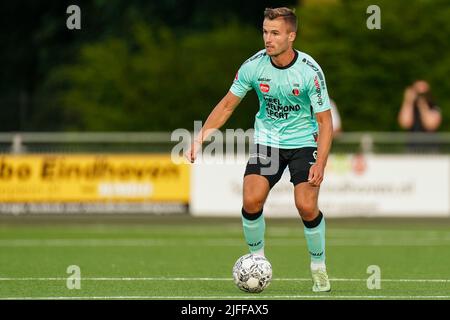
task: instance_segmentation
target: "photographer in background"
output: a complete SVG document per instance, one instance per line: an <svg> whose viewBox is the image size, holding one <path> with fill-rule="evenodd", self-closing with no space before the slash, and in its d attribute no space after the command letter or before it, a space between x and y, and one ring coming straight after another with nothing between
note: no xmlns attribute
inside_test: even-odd
<svg viewBox="0 0 450 320"><path fill-rule="evenodd" d="M407 129L412 132L436 132L440 125L442 120L440 108L435 104L431 96L430 86L425 80L417 80L410 86L405 89L403 102L398 117L399 124L403 129ZM436 144L422 143L419 141L412 141L409 143L410 151L436 151Z"/></svg>
<svg viewBox="0 0 450 320"><path fill-rule="evenodd" d="M429 84L423 80L416 80L411 86L406 88L402 105L398 118L400 126L404 129L408 129L415 132L431 132L436 131L441 123L441 113L439 107L432 101Z"/></svg>

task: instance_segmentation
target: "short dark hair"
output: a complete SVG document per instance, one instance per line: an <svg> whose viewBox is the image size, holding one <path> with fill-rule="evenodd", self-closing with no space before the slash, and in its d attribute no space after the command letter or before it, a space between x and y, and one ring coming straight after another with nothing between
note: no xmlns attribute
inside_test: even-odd
<svg viewBox="0 0 450 320"><path fill-rule="evenodd" d="M273 20L277 18L282 17L286 23L288 23L291 27L291 31L296 33L297 29L297 18L294 11L286 7L280 7L278 8L266 8L264 12L264 18L266 19Z"/></svg>

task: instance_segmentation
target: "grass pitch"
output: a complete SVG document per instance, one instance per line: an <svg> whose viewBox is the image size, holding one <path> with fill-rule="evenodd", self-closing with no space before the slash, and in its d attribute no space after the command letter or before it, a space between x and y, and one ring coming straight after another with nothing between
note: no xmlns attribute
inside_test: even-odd
<svg viewBox="0 0 450 320"><path fill-rule="evenodd" d="M301 220L266 219L266 256L273 266L273 281L265 291L259 294L249 294L239 291L232 282L231 269L237 258L248 252L243 237L240 217L229 219L205 219L177 216L140 218L132 217L113 218L100 217L76 219L65 217L43 221L42 217L5 219L0 220L0 299L191 299L391 299L450 299L450 220L367 219L339 220L327 219L327 266L332 286L332 293L312 293L307 250ZM381 273L381 289L368 289L368 266L379 266ZM71 265L79 266L81 274L81 289L68 289L67 282L74 284L67 270Z"/></svg>

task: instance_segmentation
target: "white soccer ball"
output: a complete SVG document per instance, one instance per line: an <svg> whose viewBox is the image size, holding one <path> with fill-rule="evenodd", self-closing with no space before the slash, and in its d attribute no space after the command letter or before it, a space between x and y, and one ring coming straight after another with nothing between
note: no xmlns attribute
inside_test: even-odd
<svg viewBox="0 0 450 320"><path fill-rule="evenodd" d="M240 290L251 293L260 293L270 284L272 277L272 267L269 261L263 256L256 254L246 254L237 260L233 268L233 278L236 285Z"/></svg>

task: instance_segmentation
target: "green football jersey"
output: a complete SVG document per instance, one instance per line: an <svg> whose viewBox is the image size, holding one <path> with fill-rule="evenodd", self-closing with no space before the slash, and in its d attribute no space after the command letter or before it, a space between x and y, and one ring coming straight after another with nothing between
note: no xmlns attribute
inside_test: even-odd
<svg viewBox="0 0 450 320"><path fill-rule="evenodd" d="M319 65L308 55L295 49L295 57L291 63L284 67L277 67L263 49L243 63L237 73L230 90L236 96L243 98L249 90L254 89L258 96L260 107L255 117L255 125L254 142L272 147L289 149L305 147L317 147L318 125L314 114L325 111L331 108L326 86L324 75Z"/></svg>

